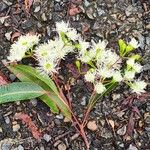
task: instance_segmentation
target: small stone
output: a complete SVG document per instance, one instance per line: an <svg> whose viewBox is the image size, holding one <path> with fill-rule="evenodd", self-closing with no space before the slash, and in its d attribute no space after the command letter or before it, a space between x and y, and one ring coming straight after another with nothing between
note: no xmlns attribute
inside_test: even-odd
<svg viewBox="0 0 150 150"><path fill-rule="evenodd" d="M65 117L64 119L64 123L65 121L66 123L71 121L69 118Z"/></svg>
<svg viewBox="0 0 150 150"><path fill-rule="evenodd" d="M40 11L40 6L37 6L34 11L35 13Z"/></svg>
<svg viewBox="0 0 150 150"><path fill-rule="evenodd" d="M63 143L62 143L58 145L58 150L66 150L67 148L65 144Z"/></svg>
<svg viewBox="0 0 150 150"><path fill-rule="evenodd" d="M117 134L120 135L124 135L126 132L126 126L124 125L123 127L118 130L117 129Z"/></svg>
<svg viewBox="0 0 150 150"><path fill-rule="evenodd" d="M88 7L87 11L86 12L87 16L91 19L94 19L93 13L94 15L94 9L92 7Z"/></svg>
<svg viewBox="0 0 150 150"><path fill-rule="evenodd" d="M109 129L103 128L101 134L102 137L108 139L108 138L112 138L113 136L111 132L112 131L107 130Z"/></svg>
<svg viewBox="0 0 150 150"><path fill-rule="evenodd" d="M1 149L4 150L11 150L11 146L13 146L9 143L4 143L3 145L2 143Z"/></svg>
<svg viewBox="0 0 150 150"><path fill-rule="evenodd" d="M96 121L94 119L93 121L89 121L87 125L87 128L91 130L92 131L96 131L98 128L97 124L96 126Z"/></svg>
<svg viewBox="0 0 150 150"><path fill-rule="evenodd" d="M1 134L3 132L1 126L0 129Z"/></svg>
<svg viewBox="0 0 150 150"><path fill-rule="evenodd" d="M16 78L17 77L13 74L10 74L9 77L11 81L14 81Z"/></svg>
<svg viewBox="0 0 150 150"><path fill-rule="evenodd" d="M113 100L116 100L120 98L121 97L120 94L113 94L112 96Z"/></svg>
<svg viewBox="0 0 150 150"><path fill-rule="evenodd" d="M33 99L29 101L31 102L31 103L34 107L37 106L37 100L35 99Z"/></svg>
<svg viewBox="0 0 150 150"><path fill-rule="evenodd" d="M86 97L84 96L81 101L81 105L85 106L86 104Z"/></svg>
<svg viewBox="0 0 150 150"><path fill-rule="evenodd" d="M57 3L54 5L54 9L57 13L58 12L62 11L62 9L59 3Z"/></svg>
<svg viewBox="0 0 150 150"><path fill-rule="evenodd" d="M24 150L24 147L21 145L19 145L18 148L18 150Z"/></svg>
<svg viewBox="0 0 150 150"><path fill-rule="evenodd" d="M47 142L49 142L51 140L51 136L47 134L44 134L43 139Z"/></svg>
<svg viewBox="0 0 150 150"><path fill-rule="evenodd" d="M10 120L8 116L5 117L5 121L8 125L10 122Z"/></svg>
<svg viewBox="0 0 150 150"><path fill-rule="evenodd" d="M5 36L8 41L10 41L12 32L9 32L5 33Z"/></svg>
<svg viewBox="0 0 150 150"><path fill-rule="evenodd" d="M1 12L8 8L9 7L5 4L7 3L1 2L0 5L0 12Z"/></svg>
<svg viewBox="0 0 150 150"><path fill-rule="evenodd" d="M126 150L138 150L136 147L131 144L130 144L129 148Z"/></svg>
<svg viewBox="0 0 150 150"><path fill-rule="evenodd" d="M18 124L14 125L13 126L13 131L16 132L20 129L20 125Z"/></svg>
<svg viewBox="0 0 150 150"><path fill-rule="evenodd" d="M43 21L47 21L46 14L44 12L41 17Z"/></svg>
<svg viewBox="0 0 150 150"><path fill-rule="evenodd" d="M63 119L64 118L62 114L60 114L55 116L57 117L55 118L59 119Z"/></svg>
<svg viewBox="0 0 150 150"><path fill-rule="evenodd" d="M146 29L150 29L150 24L148 24L147 26L146 24Z"/></svg>

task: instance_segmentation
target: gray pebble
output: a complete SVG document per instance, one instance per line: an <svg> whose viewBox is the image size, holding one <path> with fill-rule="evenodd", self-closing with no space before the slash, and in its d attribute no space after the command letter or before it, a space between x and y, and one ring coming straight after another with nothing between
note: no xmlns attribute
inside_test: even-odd
<svg viewBox="0 0 150 150"><path fill-rule="evenodd" d="M13 146L9 143L4 143L4 145L3 143L1 147L2 149L3 150L11 150L11 146Z"/></svg>
<svg viewBox="0 0 150 150"><path fill-rule="evenodd" d="M37 6L34 11L35 13L40 11L40 6Z"/></svg>
<svg viewBox="0 0 150 150"><path fill-rule="evenodd" d="M43 21L47 21L46 14L44 12L41 17Z"/></svg>
<svg viewBox="0 0 150 150"><path fill-rule="evenodd" d="M21 145L19 145L18 148L18 150L24 150L24 147Z"/></svg>
<svg viewBox="0 0 150 150"><path fill-rule="evenodd" d="M44 134L43 139L47 142L49 142L51 140L51 136L47 134Z"/></svg>

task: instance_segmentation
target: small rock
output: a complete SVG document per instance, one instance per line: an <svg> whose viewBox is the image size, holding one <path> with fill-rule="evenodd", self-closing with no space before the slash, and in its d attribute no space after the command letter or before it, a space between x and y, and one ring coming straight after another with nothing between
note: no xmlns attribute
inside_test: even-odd
<svg viewBox="0 0 150 150"><path fill-rule="evenodd" d="M71 120L69 118L65 117L64 120L64 122L70 122Z"/></svg>
<svg viewBox="0 0 150 150"><path fill-rule="evenodd" d="M3 132L1 126L0 129L1 134Z"/></svg>
<svg viewBox="0 0 150 150"><path fill-rule="evenodd" d="M147 26L146 24L146 29L150 29L150 24L148 24Z"/></svg>
<svg viewBox="0 0 150 150"><path fill-rule="evenodd" d="M87 16L91 19L94 19L93 13L94 15L94 9L92 7L88 7L87 11L86 12Z"/></svg>
<svg viewBox="0 0 150 150"><path fill-rule="evenodd" d="M11 148L12 144L8 143L4 143L3 145L2 143L1 149L4 150L11 150Z"/></svg>
<svg viewBox="0 0 150 150"><path fill-rule="evenodd" d="M107 130L109 129L103 128L101 134L102 137L108 139L108 138L112 138L113 136L111 132L112 131Z"/></svg>
<svg viewBox="0 0 150 150"><path fill-rule="evenodd" d="M5 33L5 36L8 41L10 41L12 32L9 32Z"/></svg>
<svg viewBox="0 0 150 150"><path fill-rule="evenodd" d="M65 144L63 143L62 143L58 145L58 150L66 150L67 148Z"/></svg>
<svg viewBox="0 0 150 150"><path fill-rule="evenodd" d="M0 5L0 12L1 12L8 8L9 7L5 4L7 3L1 2Z"/></svg>
<svg viewBox="0 0 150 150"><path fill-rule="evenodd" d="M44 12L41 17L43 21L47 21L46 14Z"/></svg>
<svg viewBox="0 0 150 150"><path fill-rule="evenodd" d="M18 148L18 150L24 150L24 147L21 145L19 145Z"/></svg>
<svg viewBox="0 0 150 150"><path fill-rule="evenodd" d="M20 129L20 125L18 124L14 125L13 126L13 131L16 132Z"/></svg>
<svg viewBox="0 0 150 150"><path fill-rule="evenodd" d="M47 142L49 142L51 140L51 136L47 134L44 134L43 139Z"/></svg>
<svg viewBox="0 0 150 150"><path fill-rule="evenodd" d="M126 126L124 125L123 127L118 130L117 129L117 134L120 135L124 135L126 132Z"/></svg>
<svg viewBox="0 0 150 150"><path fill-rule="evenodd" d="M8 116L5 117L5 121L8 125L10 122L10 120Z"/></svg>
<svg viewBox="0 0 150 150"><path fill-rule="evenodd" d="M57 117L55 118L59 119L63 119L64 118L62 114L60 114L55 116Z"/></svg>
<svg viewBox="0 0 150 150"><path fill-rule="evenodd" d="M14 81L16 78L17 77L13 74L10 74L9 77L11 81Z"/></svg>
<svg viewBox="0 0 150 150"><path fill-rule="evenodd" d="M94 119L93 121L89 121L87 125L87 128L91 130L92 131L96 131L98 128L97 124L96 126L96 121Z"/></svg>
<svg viewBox="0 0 150 150"><path fill-rule="evenodd" d="M81 101L81 105L85 106L86 104L86 97L84 96Z"/></svg>
<svg viewBox="0 0 150 150"><path fill-rule="evenodd" d="M58 12L62 11L62 9L59 3L57 3L54 5L54 9L57 13Z"/></svg>
<svg viewBox="0 0 150 150"><path fill-rule="evenodd" d="M35 99L33 99L29 101L31 102L31 103L34 107L37 106L37 100Z"/></svg>
<svg viewBox="0 0 150 150"><path fill-rule="evenodd" d="M112 96L113 100L116 100L120 98L121 97L120 94L113 94Z"/></svg>
<svg viewBox="0 0 150 150"><path fill-rule="evenodd" d="M40 11L40 6L37 6L34 11L35 13Z"/></svg>
<svg viewBox="0 0 150 150"><path fill-rule="evenodd" d="M136 147L131 144L130 144L129 148L126 150L138 150Z"/></svg>

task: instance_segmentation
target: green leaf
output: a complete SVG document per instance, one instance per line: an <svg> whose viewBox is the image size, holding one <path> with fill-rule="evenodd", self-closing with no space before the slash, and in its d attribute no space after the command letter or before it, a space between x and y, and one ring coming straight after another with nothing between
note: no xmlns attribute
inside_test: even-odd
<svg viewBox="0 0 150 150"><path fill-rule="evenodd" d="M0 86L0 103L13 102L13 101L24 100L38 97L46 93L46 91L44 90L38 85L34 83L26 82L16 82L14 83L9 84L2 86Z"/></svg>
<svg viewBox="0 0 150 150"><path fill-rule="evenodd" d="M71 111L68 106L66 102L62 101L64 100L60 98L59 95L58 91L54 92L51 89L51 87L55 90L57 88L54 83L48 76L46 79L44 75L44 77L38 72L33 68L29 66L21 65L17 65L13 66L8 66L9 69L22 81L27 81L34 82L40 85L44 90L49 91L49 94L46 94L40 97L40 99L46 103L51 109L54 113L58 113L59 111L57 107L58 106L61 111L66 117L70 119L71 117ZM55 85L51 86L51 85L52 84L51 83ZM51 81L48 80L50 79Z"/></svg>
<svg viewBox="0 0 150 150"><path fill-rule="evenodd" d="M119 83L117 82L110 82L110 84L106 87L106 91L105 91L101 94L97 94L93 97L91 98L89 102L88 107L94 107L95 103L101 98L113 90Z"/></svg>
<svg viewBox="0 0 150 150"><path fill-rule="evenodd" d="M81 65L80 61L76 60L75 63L77 68L80 73L81 70Z"/></svg>
<svg viewBox="0 0 150 150"><path fill-rule="evenodd" d="M7 66L9 70L15 74L20 81L25 82L33 82L41 86L44 90L53 92L52 89L55 90L55 93L58 93L57 88L54 83L50 78L45 75L45 78L38 72L33 67L22 65L14 65L16 66L11 65L9 66ZM52 112L55 113L59 113L59 111L55 103L50 98L46 98L46 94L45 96L39 97L39 98L44 102L50 107Z"/></svg>
<svg viewBox="0 0 150 150"><path fill-rule="evenodd" d="M126 50L127 45L126 44L124 41L125 40L120 39L118 42L120 51L120 55L123 56Z"/></svg>
<svg viewBox="0 0 150 150"><path fill-rule="evenodd" d="M129 44L126 48L126 53L130 52L131 51L135 49L130 45Z"/></svg>

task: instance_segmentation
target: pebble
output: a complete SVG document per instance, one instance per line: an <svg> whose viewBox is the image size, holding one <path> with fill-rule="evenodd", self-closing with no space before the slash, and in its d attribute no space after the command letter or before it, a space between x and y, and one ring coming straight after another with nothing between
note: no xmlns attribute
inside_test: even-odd
<svg viewBox="0 0 150 150"><path fill-rule="evenodd" d="M8 125L10 123L10 119L7 115L5 118L5 121Z"/></svg>
<svg viewBox="0 0 150 150"><path fill-rule="evenodd" d="M37 99L34 99L30 100L31 103L34 107L37 106Z"/></svg>
<svg viewBox="0 0 150 150"><path fill-rule="evenodd" d="M18 150L24 150L24 147L21 145L19 145L18 148Z"/></svg>
<svg viewBox="0 0 150 150"><path fill-rule="evenodd" d="M44 134L43 139L47 142L49 142L51 140L51 136L47 134Z"/></svg>
<svg viewBox="0 0 150 150"><path fill-rule="evenodd" d="M111 132L112 131L107 130L109 129L103 128L101 134L102 137L108 139L108 138L112 138L113 136Z"/></svg>
<svg viewBox="0 0 150 150"><path fill-rule="evenodd" d="M62 114L60 114L55 116L57 117L55 118L59 119L63 119L64 118Z"/></svg>
<svg viewBox="0 0 150 150"><path fill-rule="evenodd" d="M117 129L117 134L120 135L124 135L126 133L126 129L127 129L125 125L122 127L118 130Z"/></svg>
<svg viewBox="0 0 150 150"><path fill-rule="evenodd" d="M148 24L147 26L146 24L146 29L150 29L150 24Z"/></svg>
<svg viewBox="0 0 150 150"><path fill-rule="evenodd" d="M90 120L87 124L87 128L91 130L91 131L95 131L99 128L98 127L95 120L91 121Z"/></svg>
<svg viewBox="0 0 150 150"><path fill-rule="evenodd" d="M46 14L44 12L41 17L43 21L47 21Z"/></svg>
<svg viewBox="0 0 150 150"><path fill-rule="evenodd" d="M11 81L15 81L16 77L14 74L10 74L9 77Z"/></svg>
<svg viewBox="0 0 150 150"><path fill-rule="evenodd" d="M86 104L86 96L84 96L81 101L81 105L85 106Z"/></svg>
<svg viewBox="0 0 150 150"><path fill-rule="evenodd" d="M10 41L12 32L13 31L5 33L5 36L8 41Z"/></svg>
<svg viewBox="0 0 150 150"><path fill-rule="evenodd" d="M16 132L20 129L20 125L19 124L15 124L14 126L13 124L13 131Z"/></svg>
<svg viewBox="0 0 150 150"><path fill-rule="evenodd" d="M2 149L3 150L11 150L11 148L12 144L8 143L4 143L4 145L3 143L1 147Z"/></svg>
<svg viewBox="0 0 150 150"><path fill-rule="evenodd" d="M34 11L35 13L40 11L40 6L37 6Z"/></svg>
<svg viewBox="0 0 150 150"><path fill-rule="evenodd" d="M136 147L131 144L130 144L128 149L126 150L138 150Z"/></svg>
<svg viewBox="0 0 150 150"><path fill-rule="evenodd" d="M58 150L66 150L67 148L65 144L63 143L62 143L58 145Z"/></svg>
<svg viewBox="0 0 150 150"><path fill-rule="evenodd" d="M0 5L0 12L2 12L7 8L9 7L5 4L7 3L1 2Z"/></svg>

